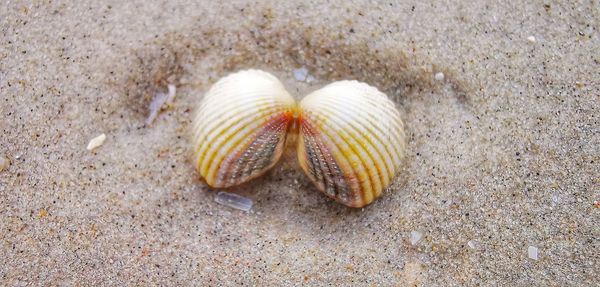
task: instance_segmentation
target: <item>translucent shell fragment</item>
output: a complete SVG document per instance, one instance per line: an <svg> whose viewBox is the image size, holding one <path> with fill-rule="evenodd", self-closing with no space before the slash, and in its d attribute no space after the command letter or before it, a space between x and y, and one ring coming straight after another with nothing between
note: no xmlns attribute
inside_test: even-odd
<svg viewBox="0 0 600 287"><path fill-rule="evenodd" d="M293 120L296 104L294 100L276 77L266 72L257 70L245 70L226 76L213 85L199 104L193 124L193 139L194 157L196 168L207 184L213 187L229 187L243 183L261 175L274 165L280 157L284 149L287 134Z"/></svg>
<svg viewBox="0 0 600 287"><path fill-rule="evenodd" d="M299 137L297 153L301 167L318 188L328 196L345 205L352 207L363 207L381 195L394 178L399 169L406 147L404 128L399 112L392 101L384 94L373 87L357 81L338 81L324 87L306 96L299 104Z"/></svg>

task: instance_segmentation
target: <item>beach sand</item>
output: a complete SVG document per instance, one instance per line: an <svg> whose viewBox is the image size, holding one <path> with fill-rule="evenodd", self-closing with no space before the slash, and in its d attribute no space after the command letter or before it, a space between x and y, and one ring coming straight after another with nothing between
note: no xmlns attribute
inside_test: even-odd
<svg viewBox="0 0 600 287"><path fill-rule="evenodd" d="M4 1L0 16L0 285L214 285L455 286L459 285L512 286L589 286L599 284L600 212L600 8L597 1L562 3L539 1L506 3L446 1L309 1L202 1ZM325 198L299 169L292 153L265 176L231 190L255 201L248 214L214 202L217 191L204 185L193 168L188 131L195 106L209 86L224 75L245 68L262 68L279 76L296 99L336 79L356 79L373 85L390 95L401 111L409 134L407 155L400 173L383 197L363 209L349 209ZM178 87L174 103L149 125L145 124L152 98L170 84ZM304 66L316 80L307 84L294 80L293 71ZM104 132L106 141L91 152L86 149L89 141Z"/></svg>

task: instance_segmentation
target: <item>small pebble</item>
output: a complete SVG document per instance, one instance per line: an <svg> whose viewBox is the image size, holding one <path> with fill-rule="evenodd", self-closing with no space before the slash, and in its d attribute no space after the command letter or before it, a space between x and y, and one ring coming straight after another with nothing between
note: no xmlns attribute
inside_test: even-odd
<svg viewBox="0 0 600 287"><path fill-rule="evenodd" d="M305 81L306 81L309 76L308 74L309 74L308 70L304 67L300 67L302 68L294 69L293 72L294 78L298 81L304 82Z"/></svg>
<svg viewBox="0 0 600 287"><path fill-rule="evenodd" d="M475 249L476 248L476 244L475 241L471 240L467 242L467 244L471 249Z"/></svg>
<svg viewBox="0 0 600 287"><path fill-rule="evenodd" d="M439 81L443 81L445 77L444 73L440 72L436 73L434 77L435 79L435 80Z"/></svg>
<svg viewBox="0 0 600 287"><path fill-rule="evenodd" d="M410 239L411 245L415 245L419 242L422 237L422 233L421 233L417 231L411 231L410 235Z"/></svg>
<svg viewBox="0 0 600 287"><path fill-rule="evenodd" d="M6 157L4 155L0 155L0 172L6 169L10 166L10 160Z"/></svg>
<svg viewBox="0 0 600 287"><path fill-rule="evenodd" d="M528 249L528 257L533 260L538 260L538 248L534 246L529 246Z"/></svg>
<svg viewBox="0 0 600 287"><path fill-rule="evenodd" d="M532 43L535 43L536 42L536 38L534 36L531 36L527 37L527 40Z"/></svg>
<svg viewBox="0 0 600 287"><path fill-rule="evenodd" d="M167 104L172 104L176 95L176 86L172 84L168 84L168 91Z"/></svg>
<svg viewBox="0 0 600 287"><path fill-rule="evenodd" d="M104 143L106 139L106 135L104 133L92 139L87 146L87 150L91 151L99 147Z"/></svg>
<svg viewBox="0 0 600 287"><path fill-rule="evenodd" d="M242 210L248 212L252 207L253 201L245 197L232 193L220 191L215 198L215 202L235 209Z"/></svg>

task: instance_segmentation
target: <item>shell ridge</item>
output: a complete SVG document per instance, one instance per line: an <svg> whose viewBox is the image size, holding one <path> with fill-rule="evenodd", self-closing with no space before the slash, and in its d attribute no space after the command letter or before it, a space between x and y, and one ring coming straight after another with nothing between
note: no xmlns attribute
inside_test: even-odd
<svg viewBox="0 0 600 287"><path fill-rule="evenodd" d="M335 156L336 152L330 149L335 148L338 154L342 154L342 151L338 145L333 141L329 135L321 133L317 135L312 136L317 142L319 150L327 150L330 155L330 161L334 162L339 168L342 174L337 180L333 180L334 185L339 185L342 179L346 182L345 185L348 186L348 196L352 198L351 201L355 201L358 195L360 201L364 199L361 186L364 184L360 179L356 169L345 156ZM304 118L303 124L308 124L312 126L309 119ZM350 176L344 172L342 166L344 166L351 174ZM335 197L338 201L343 199ZM350 179L354 177L354 181Z"/></svg>
<svg viewBox="0 0 600 287"><path fill-rule="evenodd" d="M373 127L383 135L390 134L391 129L387 129L387 131L382 130L381 125L375 124L370 116L372 117L374 114L368 113L364 115L361 112L356 114L368 122ZM390 155L394 156L394 165L396 165L395 162L399 162L401 158L397 157L400 152L395 145L383 144L385 141L383 139L379 138L380 141L383 145L386 150ZM361 109L361 106L356 104L352 101L348 101L345 103L352 106L356 109ZM330 98L324 98L322 100L334 106L337 104ZM394 142L401 142L400 138L397 134L393 133L394 137ZM364 101L365 104L372 105L368 101ZM391 145L394 151L393 153L389 148ZM362 109L366 108L362 105ZM387 141L390 142L389 137ZM377 109L380 106L376 106Z"/></svg>
<svg viewBox="0 0 600 287"><path fill-rule="evenodd" d="M265 125L267 121L260 123L255 123L250 120L245 121L245 124L241 125L237 128L230 128L225 130L229 132L222 135L221 136L223 142L227 142L227 146L222 146L214 145L213 148L208 150L207 153L212 157L209 157L207 163L210 163L216 160L217 158L222 159L224 156L219 155L218 149L221 148L228 147L223 153L226 155L231 153L236 147L240 145L248 135L253 134L260 132L261 128ZM213 165L213 167L208 170L207 175L210 176L214 174L220 164L220 159L218 165ZM247 128L252 126L254 128Z"/></svg>
<svg viewBox="0 0 600 287"><path fill-rule="evenodd" d="M248 109L240 114L229 117L226 117L222 120L204 128L205 134L198 137L199 145L196 152L200 156L199 160L204 158L209 151L214 151L212 144L213 144L212 138L223 137L232 133L236 133L241 129L246 128L256 122L257 114L256 110ZM280 112L278 107L274 107L270 109L260 109L262 113L266 113L266 111L272 110L271 114ZM227 140L231 137L227 137L222 140ZM253 114L256 117L252 117ZM237 126L234 130L233 128Z"/></svg>
<svg viewBox="0 0 600 287"><path fill-rule="evenodd" d="M327 105L323 105L321 110L327 118L330 124L336 124L335 128L340 131L344 131L343 126L348 127L347 136L353 140L351 146L355 146L354 142L362 147L362 149L370 159L369 166L371 162L376 169L380 181L378 186L382 186L386 184L387 179L387 175L391 172L386 161L384 156L379 148L372 141L371 137L376 137L369 129L361 130L351 123L350 119L342 115L336 118L332 116L338 112ZM374 190L378 190L378 188L374 186ZM368 141L366 142L362 141L361 139Z"/></svg>
<svg viewBox="0 0 600 287"><path fill-rule="evenodd" d="M259 141L260 135L257 131L251 138L243 140L233 148L228 158L221 163L218 174L219 180L223 181L227 180L227 185L232 185L236 183L237 178L244 178L250 174L241 166L245 167L248 163L253 161L256 156L255 150L261 148L265 141Z"/></svg>
<svg viewBox="0 0 600 287"><path fill-rule="evenodd" d="M242 110L249 107L254 107L254 109L259 109L259 108L271 105L284 106L283 104L277 102L272 99L264 98L260 98L256 99L225 99L216 103L210 107L209 111L217 111L208 115L204 113L198 113L197 118L203 118L204 121L198 124L211 125L215 126L214 122L225 114L230 113L232 109L238 110ZM202 131L201 126L195 127ZM202 110L206 112L206 109Z"/></svg>
<svg viewBox="0 0 600 287"><path fill-rule="evenodd" d="M404 126L399 111L389 97L376 88L365 83L354 81L339 81L328 85L307 95L300 103L301 111L305 114L312 109L313 116L308 118L315 126L323 143L326 147L338 151L333 151L336 161L343 160L352 164L344 167L344 174L348 175L348 181L358 181L358 188L354 185L352 192L357 196L362 196L362 202L358 197L346 202L338 200L347 205L358 207L366 205L382 194L389 186L398 172L406 148ZM309 173L310 162L305 159L302 167ZM308 147L307 152L299 153L300 157L310 157Z"/></svg>
<svg viewBox="0 0 600 287"><path fill-rule="evenodd" d="M202 119L206 124L201 125L198 127L194 136L197 140L197 148L194 152L199 152L201 143L205 141L211 136L218 135L218 131L230 128L236 120L251 120L258 117L262 114L269 113L276 113L285 108L282 106L274 105L270 105L270 103L259 103L259 105L254 106L247 104L241 107L240 112L233 115L229 115L230 111L223 109L217 112L218 115L214 117L209 117L206 119ZM249 107L245 109L244 107Z"/></svg>
<svg viewBox="0 0 600 287"><path fill-rule="evenodd" d="M373 114L366 115L365 114L363 118L373 125L383 135L388 134L387 141L381 140L381 142L392 142L399 143L403 144L403 145L399 147L396 145L384 144L384 147L393 158L392 162L395 170L401 161L404 150L404 138L405 138L403 134L399 134L397 130L392 128L393 125L390 123L400 123L403 129L403 125L401 119L397 118L397 119L388 118L386 112L381 116L376 117L381 121L385 123L385 127L383 128L387 131L382 130L381 125L375 124L372 119ZM331 101L331 98L324 98L323 101L335 104L335 102ZM347 104L354 105L353 101L348 101ZM375 109L378 109L382 106L375 106ZM392 179L396 173L395 171L391 177ZM368 100L365 104L371 105ZM392 147L393 151L389 149L390 145ZM384 100L389 101L389 98ZM358 116L363 116L359 114Z"/></svg>
<svg viewBox="0 0 600 287"><path fill-rule="evenodd" d="M364 182L363 197L367 200L372 197L376 190L381 188L382 184L381 179L381 172L376 172L371 167L376 165L375 161L370 157L369 153L366 149L362 148L361 143L357 142L342 126L337 124L337 120L332 117L324 117L316 114L315 116L319 122L323 122L324 127L322 133L328 134L330 138L337 138L336 145L340 148L340 144L347 146L355 157L359 160L359 169L366 173L368 180ZM336 137L335 133L341 136ZM347 126L352 128L352 124ZM346 136L340 134L344 133ZM344 155L348 156L350 155L346 154Z"/></svg>
<svg viewBox="0 0 600 287"><path fill-rule="evenodd" d="M237 120L244 119L256 114L254 110L249 110L243 111L234 117L230 116L227 116L230 112L222 110L218 110L215 114L217 114L217 117L204 117L204 115L198 117L197 122L200 122L195 129L194 138L196 139L195 150L193 150L197 153L201 150L202 146L210 136L215 136L215 131L227 124L229 125L233 120Z"/></svg>
<svg viewBox="0 0 600 287"><path fill-rule="evenodd" d="M247 151L252 153L250 160L245 163L242 169L242 163L238 161L235 166L238 170L238 175L241 170L241 175L247 174L251 177L256 176L252 170L256 168L256 160L262 160L271 159L271 161L263 165L259 169L266 171L280 159L281 154L277 154L277 148L285 142L286 133L281 131L289 125L289 121L281 120L277 126L273 133L267 133L268 129L272 131L270 127L263 127L263 131L257 135L255 140L259 141L259 145L255 150ZM267 152L273 156L264 157L264 152L259 152L266 146L273 149ZM278 139L275 145L270 141L274 139ZM260 136L266 133L266 138ZM259 175L262 172L258 171Z"/></svg>
<svg viewBox="0 0 600 287"><path fill-rule="evenodd" d="M289 125L289 115L296 107L296 103L276 77L266 72L258 70L246 70L230 74L216 82L204 96L198 106L192 126L193 132L194 151L196 159L196 167L209 186L226 185L246 181L274 165L283 151L282 144L285 143L287 126ZM233 168L237 162L244 163L244 150L249 146L255 150L258 158L253 160L247 170L249 174L243 174L244 178L238 179L231 177Z"/></svg>
<svg viewBox="0 0 600 287"><path fill-rule="evenodd" d="M322 183L323 191L327 194L329 194L330 187L334 195L338 193L337 188L334 183L331 177L332 173L330 170L328 162L325 160L324 151L317 142L318 139L314 136L310 126L302 125L302 128L308 135L304 138L309 142L305 145L310 148L308 160L309 160L313 168L312 170L314 171L317 179ZM312 154L314 156L309 156Z"/></svg>

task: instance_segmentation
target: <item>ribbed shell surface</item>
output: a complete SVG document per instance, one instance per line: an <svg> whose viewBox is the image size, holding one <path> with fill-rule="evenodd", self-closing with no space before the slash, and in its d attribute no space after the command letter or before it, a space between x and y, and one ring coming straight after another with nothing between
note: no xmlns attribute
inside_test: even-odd
<svg viewBox="0 0 600 287"><path fill-rule="evenodd" d="M213 187L228 187L240 184L261 175L276 163L282 154L289 127L294 118L296 103L276 77L266 72L257 70L246 70L232 74L221 79L211 87L199 104L193 124L194 160L198 171L208 184Z"/></svg>
<svg viewBox="0 0 600 287"><path fill-rule="evenodd" d="M326 86L308 95L300 102L298 154L300 165L316 186L328 196L345 205L353 207L361 207L370 203L388 187L398 171L405 152L406 142L403 123L399 113L394 104L387 96L371 86L357 81L339 81Z"/></svg>

